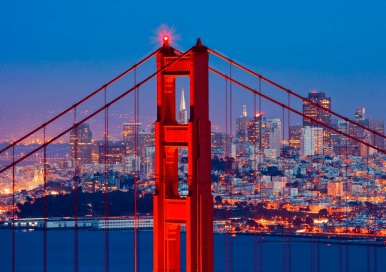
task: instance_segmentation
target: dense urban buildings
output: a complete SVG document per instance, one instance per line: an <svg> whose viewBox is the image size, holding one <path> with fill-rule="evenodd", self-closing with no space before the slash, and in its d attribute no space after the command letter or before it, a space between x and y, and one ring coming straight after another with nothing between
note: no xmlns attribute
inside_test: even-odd
<svg viewBox="0 0 386 272"><path fill-rule="evenodd" d="M297 125L283 127L281 118L267 117L256 112L250 117L245 106L239 109L241 114L236 120L236 129L233 135L213 129L211 135L212 177L212 192L216 200L216 218L215 231L225 232L223 212L227 206L239 221L230 223L232 231L254 232L251 222L256 211L253 206L256 202L262 205L264 221L260 224L262 231L276 231L284 224L288 230L307 232L314 230L327 233L339 233L340 216L347 200L353 203L344 208L348 218L347 231L365 234L370 231L368 225L376 226L371 231L375 233L386 233L386 217L382 211L386 211L386 157L378 152L337 133L342 132L383 149L385 144L381 137L376 137L359 126L340 119L331 119L327 116L317 119L324 123L329 123L337 131L330 134L331 143L326 145L324 128L313 124ZM109 139L106 146L105 140L94 140L89 124L82 124L70 133L69 156L59 160L49 161L47 165L47 181L50 185L48 191L50 195L70 194L74 185L75 157L78 163L78 181L83 193L97 194L103 190L107 179L109 191L133 192L134 176L139 178L138 190L141 196L154 193L155 167L155 134L154 126L144 131L140 122L127 122L122 125L122 138L114 141ZM16 167L16 202L20 205L30 198L36 200L43 196L42 188L44 181L44 168L41 160L35 164ZM178 167L178 189L181 196L188 196L188 159L186 148L179 148ZM384 121L366 117L364 108L358 108L351 118L359 124L384 135ZM9 174L1 176L6 182L0 184L2 210L7 211L11 209L9 196L11 180ZM299 217L298 223L280 222L273 215L283 214L283 209ZM181 93L179 124L184 125L187 120L184 93ZM322 94L310 94L318 104L330 105L331 99ZM304 104L306 116L318 116L318 111ZM369 205L377 205L377 215L373 212L368 212ZM10 217L4 211L0 216L5 220ZM313 218L313 225L306 224L307 218ZM77 140L77 151L75 156L75 140ZM231 184L232 194L228 191ZM135 130L138 137L135 142Z"/></svg>

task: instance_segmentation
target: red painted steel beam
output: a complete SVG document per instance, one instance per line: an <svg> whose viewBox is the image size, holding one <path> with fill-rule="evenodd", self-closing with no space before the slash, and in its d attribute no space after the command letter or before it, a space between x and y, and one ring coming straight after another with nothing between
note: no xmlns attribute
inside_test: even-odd
<svg viewBox="0 0 386 272"><path fill-rule="evenodd" d="M257 94L262 97L274 103L295 113L305 118L307 118L311 121L323 126L335 132L344 136L376 150L386 155L386 151L367 143L347 134L336 129L321 122L317 120L307 116L300 112L267 96L262 94L235 80L234 80L227 76L211 68L207 68L210 69L208 70L224 78L229 80L234 83L250 91L255 94Z"/></svg>
<svg viewBox="0 0 386 272"><path fill-rule="evenodd" d="M48 145L53 142L55 141L67 133L76 128L81 124L82 124L96 115L113 104L121 99L131 92L145 83L154 77L158 74L162 72L185 56L189 53L190 53L192 49L189 49L189 50L172 62L167 65L163 68L154 73L150 76L130 89L102 107L100 108L96 111L72 126L66 130L32 151L11 164L0 170L0 174L27 158Z"/></svg>
<svg viewBox="0 0 386 272"><path fill-rule="evenodd" d="M278 88L285 91L290 94L312 105L338 117L352 124L357 126L385 139L386 139L386 135L383 135L377 132L355 122L347 118L317 104L295 93L290 90L283 87L264 77L242 66L231 60L212 50L208 48L208 52L209 52L218 57L226 61L247 72L257 77Z"/></svg>
<svg viewBox="0 0 386 272"><path fill-rule="evenodd" d="M41 129L46 127L49 124L53 122L78 106L97 94L98 93L130 72L134 69L141 65L154 56L158 53L159 49L154 52L141 61L134 65L123 73L118 76L89 95L73 105L62 112L37 128L20 138L19 139L0 151L0 154L12 147L16 145Z"/></svg>

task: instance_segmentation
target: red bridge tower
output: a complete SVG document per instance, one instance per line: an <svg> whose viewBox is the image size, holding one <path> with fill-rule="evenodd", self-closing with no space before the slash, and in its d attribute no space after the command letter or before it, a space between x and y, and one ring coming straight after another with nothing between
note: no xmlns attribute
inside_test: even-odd
<svg viewBox="0 0 386 272"><path fill-rule="evenodd" d="M156 191L154 198L154 271L180 272L180 224L186 224L187 272L213 272L213 199L211 193L211 132L211 124L209 120L208 66L209 56L207 49L198 38L197 43L187 55L174 64L170 66L157 76L157 120L155 124L156 184ZM177 76L190 76L190 119L187 125L178 125L176 118L176 106L175 81ZM187 147L189 152L188 159L189 168L188 186L189 194L185 197L181 197L178 192L178 147ZM157 54L157 70L161 69L179 57L173 48L168 45L168 37L165 36L163 46Z"/></svg>

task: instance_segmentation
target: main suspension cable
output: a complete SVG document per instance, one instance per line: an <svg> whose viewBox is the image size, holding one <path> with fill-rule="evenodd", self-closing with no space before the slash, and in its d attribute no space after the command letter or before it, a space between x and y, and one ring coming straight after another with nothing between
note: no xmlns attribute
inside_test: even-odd
<svg viewBox="0 0 386 272"><path fill-rule="evenodd" d="M376 135L386 139L386 135L383 135L374 130L373 130L355 122L326 108L303 97L295 93L288 89L283 87L264 77L246 68L235 62L216 52L215 51L208 48L208 52L224 60L245 71L251 74L252 75L257 77L278 88L304 101L320 109L336 116L346 121L363 129L371 132Z"/></svg>
<svg viewBox="0 0 386 272"><path fill-rule="evenodd" d="M313 122L322 126L326 127L326 128L338 133L359 143L372 148L384 154L386 154L386 150L381 149L371 144L367 143L352 136L346 133L340 131L334 128L306 115L275 100L265 95L261 94L260 94L251 88L217 71L212 68L208 68L209 70L210 71L222 77L227 79L232 82L250 91L259 95L267 100L287 109L288 109L296 114L309 119Z"/></svg>
<svg viewBox="0 0 386 272"><path fill-rule="evenodd" d="M191 49L190 49L176 59L163 67L163 68L157 71L133 87L102 107L97 110L93 113L83 119L66 130L51 139L44 144L38 147L29 153L25 155L11 164L5 167L0 170L0 174L14 166L16 164L24 160L35 153L43 148L61 137L70 131L76 128L81 124L82 124L96 115L105 109L118 101L134 90L142 85L154 77L168 68L175 63L188 54L193 50Z"/></svg>
<svg viewBox="0 0 386 272"><path fill-rule="evenodd" d="M25 135L6 147L1 150L0 149L0 154L12 147L16 145L24 140L41 129L45 127L62 116L75 108L89 99L97 94L101 91L121 78L126 75L134 69L138 67L157 54L160 49L157 49L156 51L152 53L144 59L139 62L112 80L95 91L81 100L65 110L59 114L37 128Z"/></svg>

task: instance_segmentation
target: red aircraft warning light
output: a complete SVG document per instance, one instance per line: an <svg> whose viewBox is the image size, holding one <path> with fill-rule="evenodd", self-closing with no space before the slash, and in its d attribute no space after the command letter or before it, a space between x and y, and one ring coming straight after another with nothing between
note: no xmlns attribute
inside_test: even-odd
<svg viewBox="0 0 386 272"><path fill-rule="evenodd" d="M168 45L169 39L169 38L166 34L163 38L163 41L165 45Z"/></svg>

